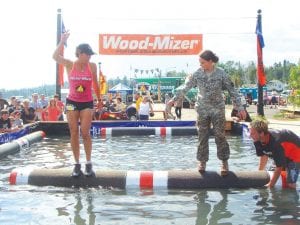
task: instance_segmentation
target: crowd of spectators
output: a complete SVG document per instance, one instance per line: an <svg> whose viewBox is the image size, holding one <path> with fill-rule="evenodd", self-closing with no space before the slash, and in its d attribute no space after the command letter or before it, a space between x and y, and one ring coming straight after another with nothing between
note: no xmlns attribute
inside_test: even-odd
<svg viewBox="0 0 300 225"><path fill-rule="evenodd" d="M63 102L59 100L59 96L56 94L51 97L46 98L44 94L33 93L30 99L19 99L13 95L9 100L2 103L0 109L0 133L6 132L10 132L15 131L23 127L23 125L36 122L37 121L64 121L65 106ZM119 113L125 116L120 119L126 119L128 116L126 110L131 107L123 102L121 95L115 94L101 100L100 105L97 99L94 100L94 109L93 120L98 120L105 119L102 115L106 113ZM140 112L140 106L143 101L145 96L137 93L135 97L135 103L131 105L135 108L135 115L136 119L140 119L138 115L144 112ZM150 101L149 110L147 110L147 115L152 116L154 115L153 110L153 101ZM179 120L182 116L176 114ZM171 118L174 119L175 115ZM175 103L173 106L177 106Z"/></svg>
<svg viewBox="0 0 300 225"><path fill-rule="evenodd" d="M17 130L23 127L23 125L36 122L37 121L60 121L64 120L63 114L64 110L64 103L59 100L59 95L54 95L51 99L47 99L44 94L33 93L30 99L18 99L14 96L10 97L9 102L1 107L0 129L0 133L7 132L12 132Z"/></svg>
<svg viewBox="0 0 300 225"><path fill-rule="evenodd" d="M101 120L103 114L108 112L111 113L125 113L126 111L127 106L122 100L121 96L117 95L113 96L109 97L111 98L105 98L99 101L102 101L100 102L99 103L97 99L94 99L94 109L93 120Z"/></svg>

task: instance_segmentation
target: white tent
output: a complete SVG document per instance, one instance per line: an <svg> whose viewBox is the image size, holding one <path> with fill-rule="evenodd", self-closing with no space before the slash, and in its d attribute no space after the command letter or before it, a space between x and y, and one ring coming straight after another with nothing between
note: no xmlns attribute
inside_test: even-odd
<svg viewBox="0 0 300 225"><path fill-rule="evenodd" d="M121 93L132 94L133 90L129 87L121 83L120 83L116 85L110 89L109 90L108 92L111 93Z"/></svg>

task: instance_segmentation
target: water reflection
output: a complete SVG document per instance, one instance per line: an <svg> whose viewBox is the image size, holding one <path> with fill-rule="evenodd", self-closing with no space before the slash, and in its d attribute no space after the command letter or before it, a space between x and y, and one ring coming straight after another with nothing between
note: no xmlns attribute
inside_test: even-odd
<svg viewBox="0 0 300 225"><path fill-rule="evenodd" d="M95 225L95 222L96 216L94 212L94 208L93 201L95 197L93 193L85 189L85 193L80 191L74 193L74 198L75 202L71 208L57 208L58 214L60 216L68 216L71 223L71 224L78 225Z"/></svg>
<svg viewBox="0 0 300 225"><path fill-rule="evenodd" d="M256 205L259 207L255 209L254 214L255 215L251 218L255 221L260 221L264 224L287 224L291 225L295 224L299 224L300 219L299 198L299 194L297 190L289 189L259 189L258 194L253 197L257 201Z"/></svg>
<svg viewBox="0 0 300 225"><path fill-rule="evenodd" d="M233 215L233 213L229 211L228 206L228 198L229 190L214 191L210 191L204 190L200 192L199 192L196 197L198 203L197 204L197 214L196 225L213 225L222 223L223 224L233 224L228 222L224 223L226 219L230 220L230 219Z"/></svg>

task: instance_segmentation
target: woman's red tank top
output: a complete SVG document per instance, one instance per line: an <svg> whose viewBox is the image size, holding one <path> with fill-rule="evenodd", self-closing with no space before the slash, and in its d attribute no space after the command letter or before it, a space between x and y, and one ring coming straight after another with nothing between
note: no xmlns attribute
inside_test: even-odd
<svg viewBox="0 0 300 225"><path fill-rule="evenodd" d="M78 102L88 102L93 101L92 90L92 82L93 84L92 73L90 68L90 64L88 63L83 71L79 71L75 69L75 63L73 63L73 67L70 72L69 77L69 90L68 99Z"/></svg>

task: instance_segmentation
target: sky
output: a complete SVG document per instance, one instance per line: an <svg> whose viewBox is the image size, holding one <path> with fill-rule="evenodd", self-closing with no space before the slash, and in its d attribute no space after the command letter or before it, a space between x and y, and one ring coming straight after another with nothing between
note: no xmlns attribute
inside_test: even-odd
<svg viewBox="0 0 300 225"><path fill-rule="evenodd" d="M62 17L66 28L71 33L65 53L65 57L72 60L76 59L74 54L76 46L81 43L89 43L95 51L98 51L98 40L99 34L107 33L116 34L203 34L203 49L210 49L219 56L220 62L235 61L246 65L257 60L255 27L258 8L262 10L262 26L265 45L263 52L263 59L266 67L287 60L293 63L298 63L300 58L300 23L299 4L297 0L209 0L174 0L170 1L156 0L149 1L139 0L42 0L11 0L1 2L0 24L2 31L0 36L1 48L0 60L2 67L0 89L15 89L33 87L48 84L55 84L56 65L52 58L52 54L56 47L57 17L57 10L62 9ZM175 70L179 72L184 71L190 74L199 67L198 56L134 56L98 55L92 57L91 61L96 63L101 62L101 67L104 74L108 79L120 77L134 78L134 69L143 70L149 70L158 68L164 73Z"/></svg>

